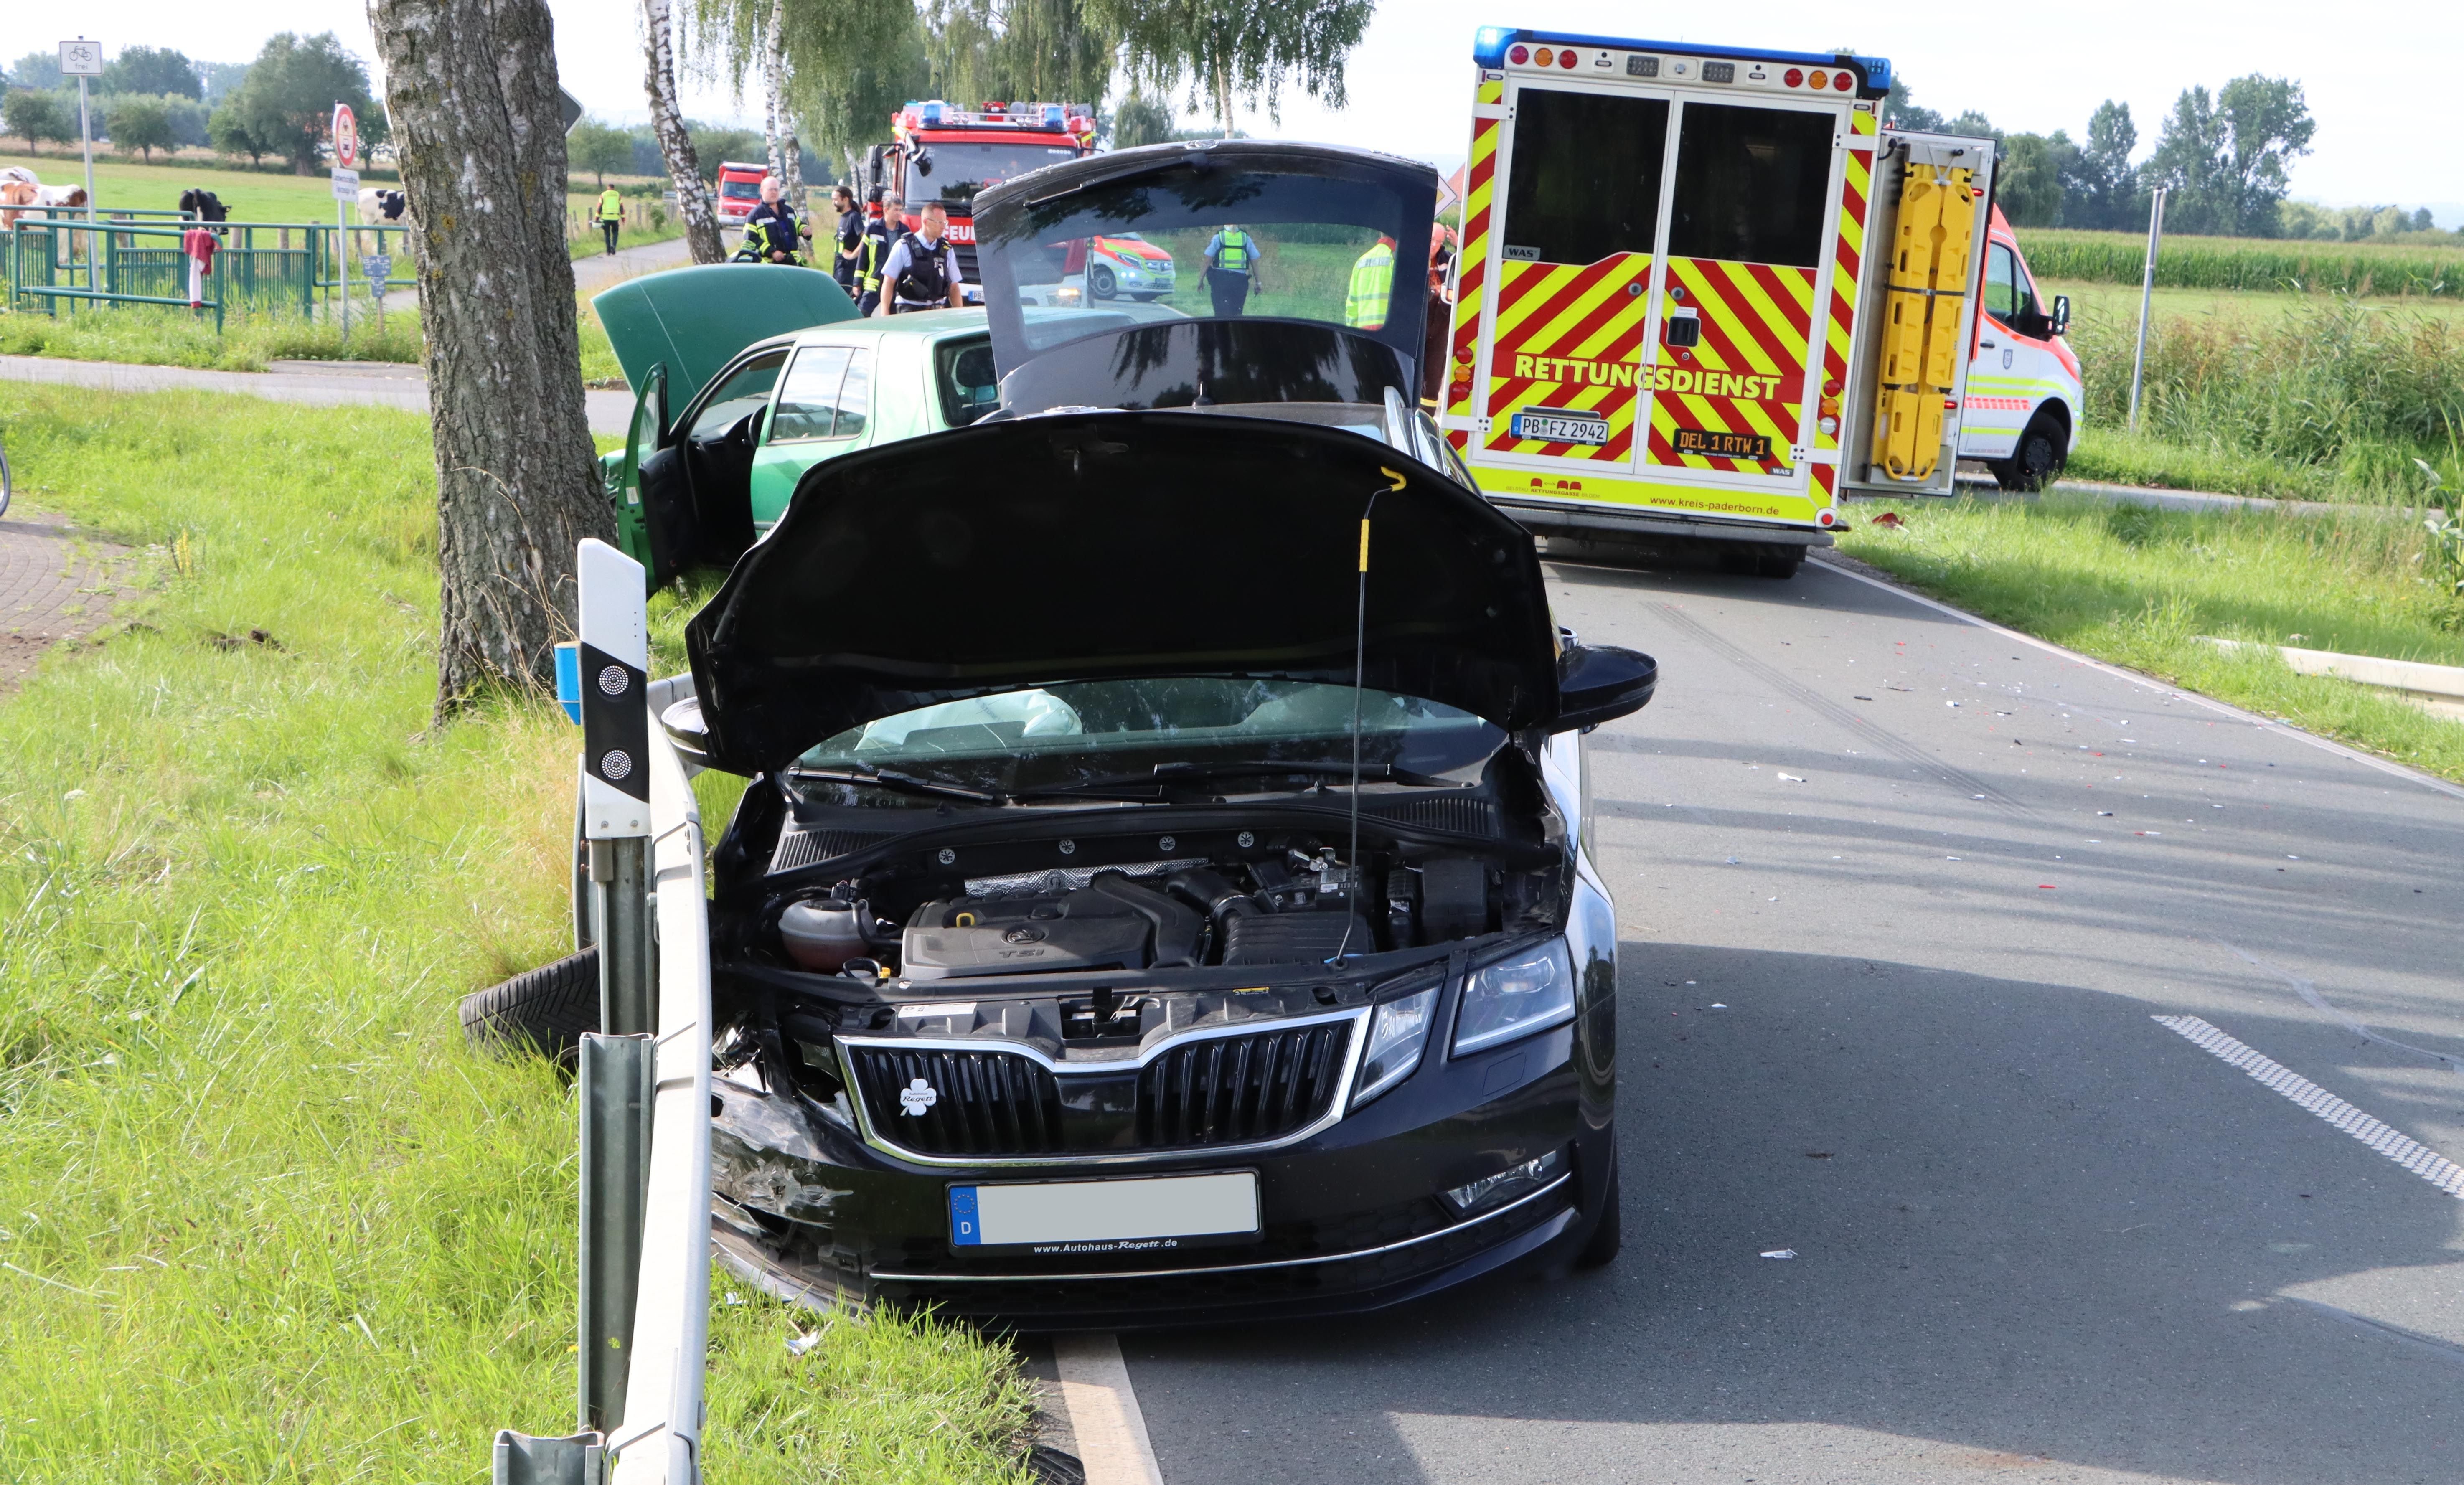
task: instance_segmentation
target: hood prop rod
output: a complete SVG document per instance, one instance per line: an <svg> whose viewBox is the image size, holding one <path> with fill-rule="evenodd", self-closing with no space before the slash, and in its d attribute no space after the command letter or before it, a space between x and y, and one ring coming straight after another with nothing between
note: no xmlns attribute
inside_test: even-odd
<svg viewBox="0 0 2464 1485"><path fill-rule="evenodd" d="M1391 483L1370 493L1359 525L1355 630L1355 671L1351 730L1352 752L1349 789L1349 854L1346 861L1352 872L1351 901L1347 906L1347 923L1337 948L1325 963L1333 967L1341 966L1353 927L1360 921L1359 895L1364 879L1359 861L1359 791L1361 779L1361 750L1362 698L1364 687L1366 593L1370 553L1371 518L1376 499L1389 491L1401 491L1407 483L1405 476L1381 465L1379 471Z"/></svg>

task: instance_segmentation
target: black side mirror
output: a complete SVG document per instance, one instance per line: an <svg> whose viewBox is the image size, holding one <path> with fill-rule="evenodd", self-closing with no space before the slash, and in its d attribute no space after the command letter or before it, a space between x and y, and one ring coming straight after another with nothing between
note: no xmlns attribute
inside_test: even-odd
<svg viewBox="0 0 2464 1485"><path fill-rule="evenodd" d="M2070 324L2071 303L2066 294L2055 295L2051 320L2050 335L2057 337L2065 335Z"/></svg>
<svg viewBox="0 0 2464 1485"><path fill-rule="evenodd" d="M1583 731L1633 713L1649 703L1657 687L1657 664L1653 657L1621 647L1573 645L1563 649L1558 660L1559 708L1551 732Z"/></svg>

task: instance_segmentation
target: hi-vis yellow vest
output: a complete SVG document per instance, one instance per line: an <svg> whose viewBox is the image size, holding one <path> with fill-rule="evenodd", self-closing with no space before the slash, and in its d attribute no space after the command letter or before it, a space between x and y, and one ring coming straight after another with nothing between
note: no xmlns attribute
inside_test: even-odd
<svg viewBox="0 0 2464 1485"><path fill-rule="evenodd" d="M1396 252L1392 245L1382 240L1358 258L1351 276L1344 321L1351 328L1375 331L1382 328L1391 303Z"/></svg>
<svg viewBox="0 0 2464 1485"><path fill-rule="evenodd" d="M1236 229L1226 229L1221 234L1217 265L1221 271L1229 273L1247 273L1250 251L1249 240L1245 233Z"/></svg>
<svg viewBox="0 0 2464 1485"><path fill-rule="evenodd" d="M603 191L599 204L599 215L601 220L605 221L620 220L622 215L621 197L619 192L611 187Z"/></svg>

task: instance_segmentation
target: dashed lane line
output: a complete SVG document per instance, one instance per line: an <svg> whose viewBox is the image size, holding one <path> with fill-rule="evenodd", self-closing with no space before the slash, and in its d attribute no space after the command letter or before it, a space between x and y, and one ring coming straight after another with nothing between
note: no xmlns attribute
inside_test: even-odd
<svg viewBox="0 0 2464 1485"><path fill-rule="evenodd" d="M2153 1019L2394 1163L2453 1197L2464 1200L2464 1168L2196 1016L2155 1015Z"/></svg>

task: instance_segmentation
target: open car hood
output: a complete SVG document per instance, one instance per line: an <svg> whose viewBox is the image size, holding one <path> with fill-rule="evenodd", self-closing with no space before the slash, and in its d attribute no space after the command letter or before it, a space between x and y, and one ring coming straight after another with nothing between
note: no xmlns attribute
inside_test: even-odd
<svg viewBox="0 0 2464 1485"><path fill-rule="evenodd" d="M826 273L769 264L729 264L690 267L631 278L594 296L592 302L630 387L638 393L651 365L667 366L670 404L680 409L737 353L762 338L857 317L855 306Z"/></svg>
<svg viewBox="0 0 2464 1485"><path fill-rule="evenodd" d="M739 775L776 771L817 743L869 721L939 702L1064 681L1222 675L1353 683L1361 517L1372 499L1363 684L1454 706L1513 731L1557 718L1559 658L1538 559L1528 534L1470 490L1348 430L1201 412L1113 411L1014 419L851 452L805 473L780 526L746 555L687 631L710 764Z"/></svg>
<svg viewBox="0 0 2464 1485"><path fill-rule="evenodd" d="M1423 273L1439 182L1436 170L1421 163L1344 146L1267 141L1213 140L1131 148L1048 165L985 189L973 203L976 250L1005 406L1023 413L1058 405L1184 405L1194 401L1363 400L1327 394L1314 368L1373 366L1415 402L1429 298ZM1159 233L1182 242L1177 291L1161 302L1067 297L1068 246L1135 232L1160 256ZM1230 317L1215 318L1199 245L1209 231L1236 221L1265 250L1259 273L1273 270L1273 286ZM1358 326L1351 325L1345 295L1355 254L1381 235L1394 244L1387 302ZM1305 361L1312 370L1279 395L1269 392L1288 366Z"/></svg>

